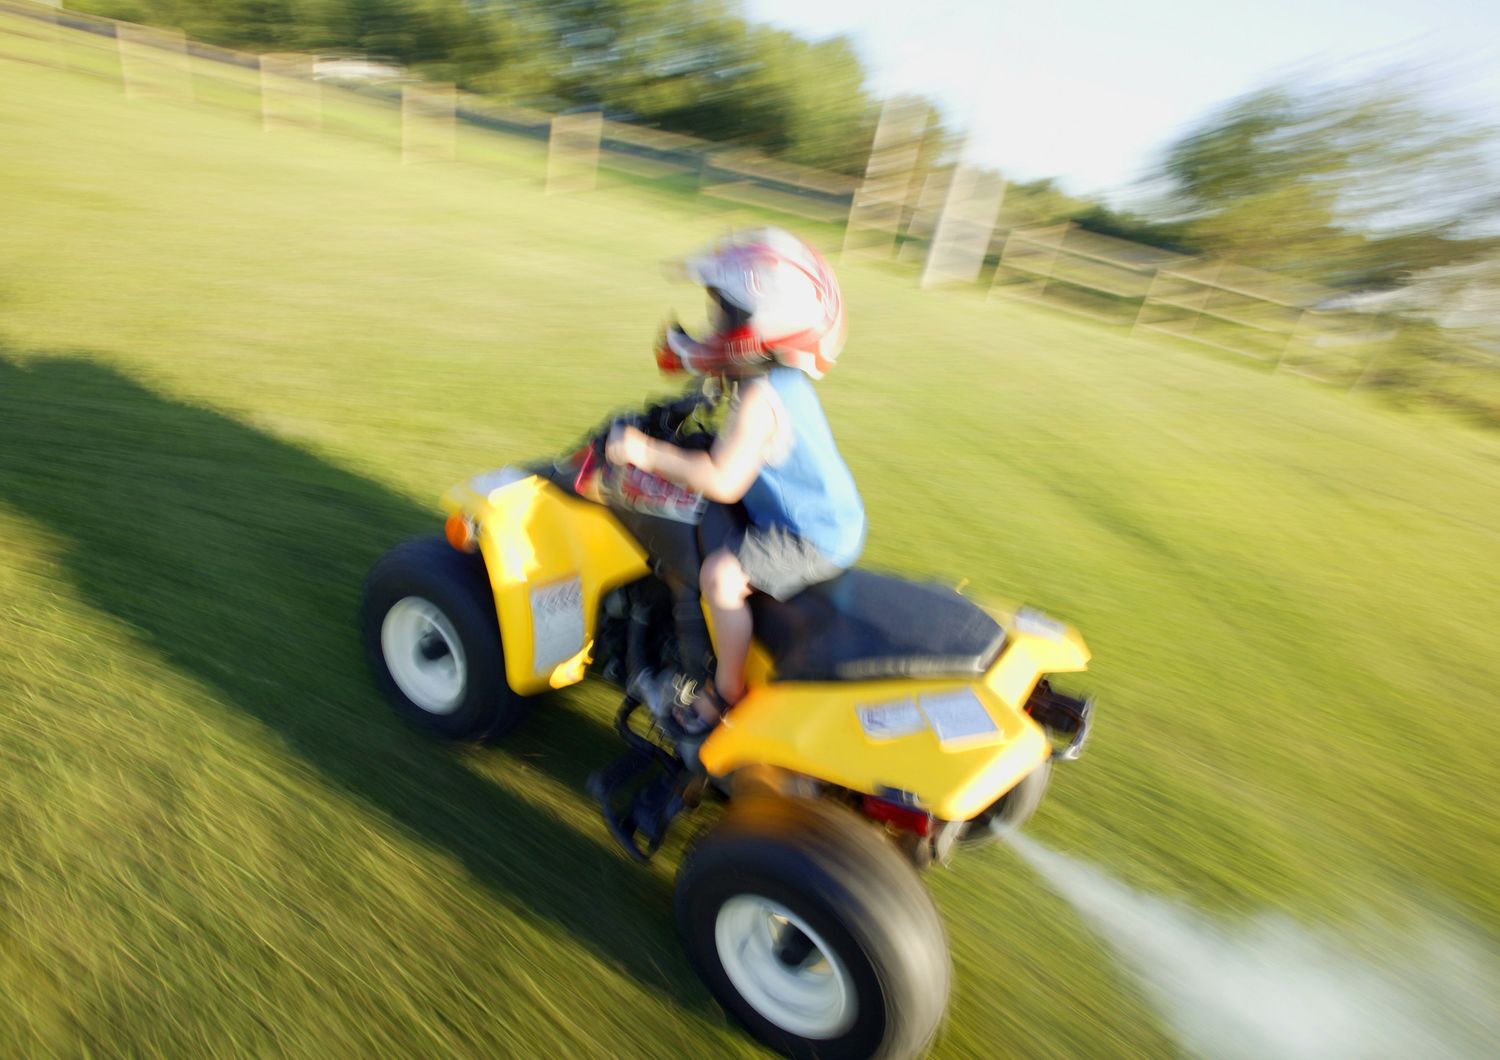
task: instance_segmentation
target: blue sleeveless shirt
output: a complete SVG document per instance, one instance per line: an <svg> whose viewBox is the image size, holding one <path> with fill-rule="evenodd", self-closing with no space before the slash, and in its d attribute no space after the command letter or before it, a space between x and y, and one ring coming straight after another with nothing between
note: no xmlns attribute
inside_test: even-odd
<svg viewBox="0 0 1500 1060"><path fill-rule="evenodd" d="M864 508L850 472L837 449L811 380L800 369L777 365L763 377L776 395L777 431L772 453L742 500L752 525L760 528L783 527L812 544L832 562L844 568L852 566L862 551L866 527Z"/></svg>

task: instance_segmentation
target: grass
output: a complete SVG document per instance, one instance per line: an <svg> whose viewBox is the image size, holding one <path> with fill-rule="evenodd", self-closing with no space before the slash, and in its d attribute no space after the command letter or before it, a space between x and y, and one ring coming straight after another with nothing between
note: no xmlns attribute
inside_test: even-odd
<svg viewBox="0 0 1500 1060"><path fill-rule="evenodd" d="M435 496L470 471L559 449L610 409L658 387L647 346L664 306L693 304L654 267L734 220L723 207L621 176L587 197L545 197L540 146L465 130L458 163L402 167L389 127L366 101L325 98L325 130L265 132L234 90L192 104L125 100L99 56L0 26L0 850L0 1053L755 1056L692 977L671 936L669 881L691 824L648 870L617 856L581 789L584 776L614 753L606 689L564 693L503 748L453 749L412 734L381 705L360 661L353 620L362 572L392 542L435 527ZM873 519L868 564L971 581L970 594L1028 600L1075 622L1090 640L1102 721L1089 755L1059 776L1032 832L1134 883L1232 919L1271 908L1363 938L1373 922L1400 934L1439 919L1493 950L1498 940L1500 653L1493 640L1500 585L1500 439L1446 419L1400 414L1158 336L1139 337L968 290L916 292L908 271L853 261L840 267L854 327L848 354L820 391ZM956 997L935 1055L1168 1055L1177 1047L1139 989L1089 932L1006 851L992 849L930 876L956 954Z"/></svg>

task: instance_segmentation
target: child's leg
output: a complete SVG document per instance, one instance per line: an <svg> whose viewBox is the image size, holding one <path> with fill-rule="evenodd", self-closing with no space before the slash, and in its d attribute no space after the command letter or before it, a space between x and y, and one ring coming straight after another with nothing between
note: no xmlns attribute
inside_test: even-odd
<svg viewBox="0 0 1500 1060"><path fill-rule="evenodd" d="M709 555L704 562L700 574L700 586L713 618L717 662L715 684L718 692L725 705L732 705L742 697L745 691L743 673L752 637L752 618L747 602L751 589L748 578L736 555L726 549L720 549Z"/></svg>

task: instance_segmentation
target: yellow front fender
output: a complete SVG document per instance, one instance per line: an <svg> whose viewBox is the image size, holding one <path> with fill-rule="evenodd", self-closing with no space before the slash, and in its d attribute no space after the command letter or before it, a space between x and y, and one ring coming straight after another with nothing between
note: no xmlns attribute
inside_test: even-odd
<svg viewBox="0 0 1500 1060"><path fill-rule="evenodd" d="M508 684L517 694L531 694L575 683L585 675L602 597L611 589L644 576L649 570L646 554L605 507L572 496L539 476L504 468L457 486L444 498L447 510L464 514L476 524L479 544L492 584L502 638Z"/></svg>

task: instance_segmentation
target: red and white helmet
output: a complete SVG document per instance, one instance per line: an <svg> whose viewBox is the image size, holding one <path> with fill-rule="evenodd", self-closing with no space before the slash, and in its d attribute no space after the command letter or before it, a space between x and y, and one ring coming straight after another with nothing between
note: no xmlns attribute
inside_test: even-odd
<svg viewBox="0 0 1500 1060"><path fill-rule="evenodd" d="M664 371L687 371L696 374L739 374L774 361L800 369L818 380L832 367L845 342L847 329L838 282L819 252L783 229L771 227L735 232L722 241L686 259L684 266L688 278L708 289L713 334L703 341L694 340L678 326L670 327L656 353Z"/></svg>

